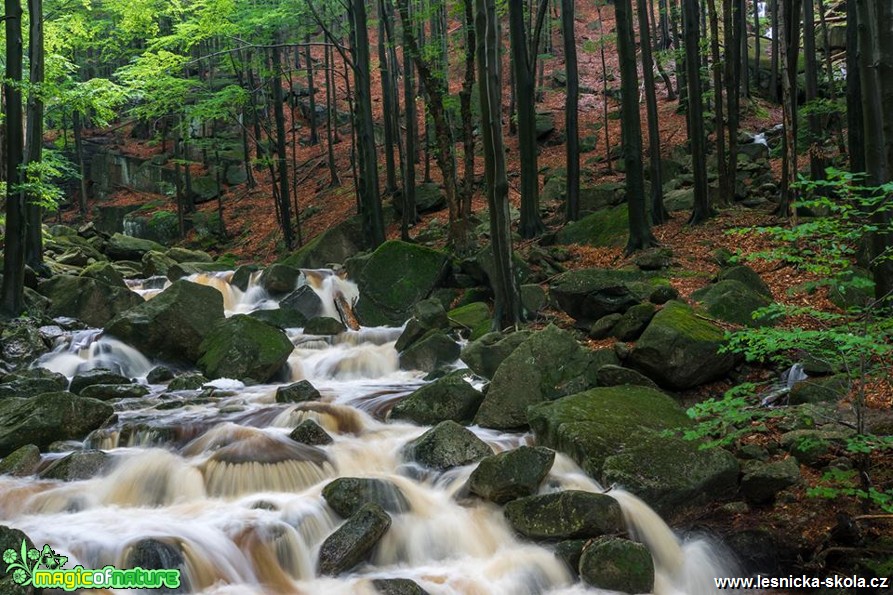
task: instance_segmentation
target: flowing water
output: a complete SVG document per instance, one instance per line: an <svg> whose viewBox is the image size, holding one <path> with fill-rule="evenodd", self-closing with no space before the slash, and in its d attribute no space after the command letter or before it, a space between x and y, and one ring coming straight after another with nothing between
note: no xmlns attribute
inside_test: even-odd
<svg viewBox="0 0 893 595"><path fill-rule="evenodd" d="M400 370L394 344L402 329L366 328L330 338L305 336L299 328L288 331L296 349L288 361L292 380L309 379L323 394L321 402L277 404L274 385L247 387L235 380L215 380L212 390L165 393L165 386L155 385L147 397L118 401L116 423L93 433L82 446L103 450L113 457L111 467L99 477L69 483L28 478L0 477L0 523L21 528L39 546L45 543L87 568L125 566L136 545L150 539L175 552L189 592L212 594L295 593L318 594L376 593L371 581L377 578L411 578L432 594L599 593L578 583L549 549L517 539L498 506L464 497L462 489L474 465L436 474L401 460L401 448L428 428L383 419L394 402L422 385L421 373ZM374 477L391 481L404 493L409 509L392 515L392 525L374 550L372 561L339 578L319 577L315 570L320 543L342 522L321 497L322 487L338 476ZM655 593L662 595L704 595L716 593L712 577L734 574L716 545L702 538L683 542L649 507L633 495L616 488L608 493L620 503L631 533L650 548L656 564ZM112 368L143 382L153 363L131 348L94 330L76 332L37 364L67 375L94 367ZM277 305L254 281L244 293L229 283L230 274L194 276L191 280L216 287L224 295L227 314ZM566 456L559 454L540 491L568 489L604 491ZM336 315L335 296L355 300L357 287L329 273L313 270L304 277L324 300L327 314ZM323 448L307 446L288 439L289 431L304 419L315 419L335 440ZM497 452L532 442L532 436L470 428ZM134 288L150 298L164 286L154 281ZM60 457L61 453L44 454L45 461Z"/></svg>

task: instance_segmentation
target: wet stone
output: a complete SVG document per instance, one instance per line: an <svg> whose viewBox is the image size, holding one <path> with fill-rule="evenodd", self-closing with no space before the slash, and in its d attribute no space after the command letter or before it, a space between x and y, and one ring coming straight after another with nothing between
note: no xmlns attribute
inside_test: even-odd
<svg viewBox="0 0 893 595"><path fill-rule="evenodd" d="M79 394L87 387L94 385L122 385L131 384L131 379L107 369L101 368L96 368L91 370L78 373L72 380L69 389L73 394Z"/></svg>
<svg viewBox="0 0 893 595"><path fill-rule="evenodd" d="M277 403L297 403L309 401L320 401L321 395L317 389L307 380L301 380L301 381L285 386L277 388L275 398Z"/></svg>
<svg viewBox="0 0 893 595"><path fill-rule="evenodd" d="M329 434L314 421L310 419L306 419L297 426L289 435L292 440L312 446L320 446L330 444L334 441Z"/></svg>
<svg viewBox="0 0 893 595"><path fill-rule="evenodd" d="M428 591L419 586L417 583L409 579L399 578L392 578L390 579L374 579L372 583L377 592L383 595L427 595Z"/></svg>
<svg viewBox="0 0 893 595"><path fill-rule="evenodd" d="M55 461L38 474L41 479L51 479L67 481L75 481L89 479L101 473L109 463L111 458L108 454L100 450L86 450L72 453Z"/></svg>
<svg viewBox="0 0 893 595"><path fill-rule="evenodd" d="M332 509L344 518L348 518L360 510L363 505L372 502L379 506L385 511L391 513L400 513L410 511L409 503L398 487L391 482L386 480L373 478L354 478L348 477L337 479L326 485L322 492L323 497Z"/></svg>
<svg viewBox="0 0 893 595"><path fill-rule="evenodd" d="M320 548L317 568L321 575L337 576L349 571L368 558L377 543L390 527L392 518L377 504L368 502L334 532L325 539Z"/></svg>
<svg viewBox="0 0 893 595"><path fill-rule="evenodd" d="M32 444L28 444L14 451L0 461L0 474L10 475L16 477L21 477L30 475L36 472L41 460L39 448Z"/></svg>

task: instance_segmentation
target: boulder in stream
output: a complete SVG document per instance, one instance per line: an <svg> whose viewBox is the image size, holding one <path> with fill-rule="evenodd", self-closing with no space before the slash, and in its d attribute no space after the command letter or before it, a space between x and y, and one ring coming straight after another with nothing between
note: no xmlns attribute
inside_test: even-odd
<svg viewBox="0 0 893 595"><path fill-rule="evenodd" d="M216 289L180 279L149 301L144 302L120 314L109 323L106 332L137 348L147 355L195 365L202 353L200 345L216 324L224 319L223 296Z"/></svg>
<svg viewBox="0 0 893 595"><path fill-rule="evenodd" d="M16 552L19 557L24 543L26 549L33 549L35 545L31 539L24 533L17 529L2 525L0 525L0 553L10 549ZM0 592L4 595L33 595L38 592L30 585L25 586L17 584L14 579L14 573L4 574L0 578ZM21 558L16 561L22 562Z"/></svg>
<svg viewBox="0 0 893 595"><path fill-rule="evenodd" d="M457 342L439 330L433 330L420 340L414 343L400 355L399 361L402 369L411 370L418 370L430 373L440 367L451 364L459 358L461 349Z"/></svg>
<svg viewBox="0 0 893 595"><path fill-rule="evenodd" d="M428 591L419 586L416 582L409 579L401 578L388 578L386 579L375 579L371 582L376 591L382 595L428 595Z"/></svg>
<svg viewBox="0 0 893 595"><path fill-rule="evenodd" d="M47 313L51 317L66 316L80 320L91 326L103 327L117 315L144 303L144 299L124 286L109 285L101 280L85 276L57 275L40 283L37 290L50 300L51 304Z"/></svg>
<svg viewBox="0 0 893 595"><path fill-rule="evenodd" d="M377 504L371 502L364 505L334 532L326 538L320 547L317 568L321 575L337 576L350 570L366 559L372 550L391 525L391 517Z"/></svg>
<svg viewBox="0 0 893 595"><path fill-rule="evenodd" d="M574 490L525 497L510 501L504 509L505 516L511 526L520 534L533 540L555 540L598 537L603 535L621 533L625 530L622 512L617 501L606 495Z"/></svg>
<svg viewBox="0 0 893 595"><path fill-rule="evenodd" d="M471 492L498 504L504 504L512 500L534 494L552 466L556 453L548 448L522 446L515 449L493 455L482 460L469 478L469 488Z"/></svg>
<svg viewBox="0 0 893 595"><path fill-rule="evenodd" d="M321 396L320 392L307 380L302 380L285 386L281 386L276 389L275 397L276 403L298 403L308 401L316 401L320 400Z"/></svg>
<svg viewBox="0 0 893 595"><path fill-rule="evenodd" d="M75 481L89 479L99 474L107 468L111 461L111 456L100 450L92 450L76 451L71 453L60 459L54 461L39 473L39 478L44 479L49 479L67 481Z"/></svg>
<svg viewBox="0 0 893 595"><path fill-rule="evenodd" d="M28 444L17 449L13 452L3 458L0 462L0 474L5 474L17 477L21 477L30 475L36 472L41 460L40 449L36 446L32 444Z"/></svg>
<svg viewBox="0 0 893 595"><path fill-rule="evenodd" d="M209 378L214 379L224 377L255 381L262 383L268 382L285 364L294 347L285 332L278 328L244 315L236 315L217 323L199 346L200 357L197 363L200 370Z"/></svg>
<svg viewBox="0 0 893 595"><path fill-rule="evenodd" d="M421 425L432 425L448 420L463 423L470 422L474 416L483 399L483 395L464 379L466 371L460 370L446 375L424 386L402 399L391 411L391 419L405 419Z"/></svg>
<svg viewBox="0 0 893 595"><path fill-rule="evenodd" d="M453 421L444 421L424 433L418 438L408 443L403 450L404 458L437 470L444 470L454 467L466 465L479 461L493 453L492 449L472 432Z"/></svg>
<svg viewBox="0 0 893 595"><path fill-rule="evenodd" d="M100 427L114 412L111 405L97 400L81 397L68 392L45 393L31 398L9 398L0 400L0 456L5 456L22 446L32 443L43 451L54 441L83 439L89 432Z"/></svg>
<svg viewBox="0 0 893 595"><path fill-rule="evenodd" d="M94 368L94 369L83 371L76 374L72 379L69 389L73 394L80 394L85 388L95 385L123 385L132 384L129 378L105 368Z"/></svg>
<svg viewBox="0 0 893 595"><path fill-rule="evenodd" d="M398 487L388 480L373 478L342 477L332 481L323 488L322 495L330 507L343 518L347 518L355 514L366 504L371 502L376 504L388 513L398 513L407 512L411 509L409 503Z"/></svg>
<svg viewBox="0 0 893 595"><path fill-rule="evenodd" d="M584 582L598 589L630 594L651 593L654 586L654 564L651 554L645 545L618 537L604 536L587 545L583 551L579 563L580 576Z"/></svg>
<svg viewBox="0 0 893 595"><path fill-rule="evenodd" d="M474 373L488 379L493 378L500 364L521 344L529 338L531 333L525 330L506 334L499 332L488 333L477 339L472 341L462 350L461 359Z"/></svg>

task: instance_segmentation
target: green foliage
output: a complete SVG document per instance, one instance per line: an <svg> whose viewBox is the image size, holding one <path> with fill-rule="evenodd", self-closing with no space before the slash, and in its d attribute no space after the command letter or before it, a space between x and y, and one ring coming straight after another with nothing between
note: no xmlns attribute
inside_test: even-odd
<svg viewBox="0 0 893 595"><path fill-rule="evenodd" d="M852 497L869 502L887 513L893 513L893 492L878 490L875 486L862 487L859 477L859 471L855 469L843 470L835 468L829 468L823 475L818 485L807 489L807 496L836 500L842 497Z"/></svg>
<svg viewBox="0 0 893 595"><path fill-rule="evenodd" d="M759 399L756 395L758 385L751 383L743 383L728 390L721 399L709 399L695 405L687 410L687 415L698 423L683 430L682 435L684 439L701 441L701 449L732 445L740 438L749 434L769 431L764 421L784 414L779 410L759 408Z"/></svg>

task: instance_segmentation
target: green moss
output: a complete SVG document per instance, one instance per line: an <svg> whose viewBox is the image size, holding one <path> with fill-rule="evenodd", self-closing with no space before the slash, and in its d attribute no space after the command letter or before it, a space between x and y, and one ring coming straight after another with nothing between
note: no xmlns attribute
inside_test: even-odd
<svg viewBox="0 0 893 595"><path fill-rule="evenodd" d="M652 324L658 323L672 328L682 335L694 341L713 341L720 342L724 340L724 333L721 328L697 317L691 307L679 301L671 301L666 304L662 310L655 315Z"/></svg>
<svg viewBox="0 0 893 595"><path fill-rule="evenodd" d="M566 226L556 234L556 243L561 244L583 244L601 247L611 247L622 246L626 241L629 228L628 209L624 204L616 207L598 211Z"/></svg>
<svg viewBox="0 0 893 595"><path fill-rule="evenodd" d="M451 310L448 314L450 320L461 328L470 329L470 334L469 339L474 340L481 337L491 330L492 325L490 312L488 306L482 302L474 302Z"/></svg>

